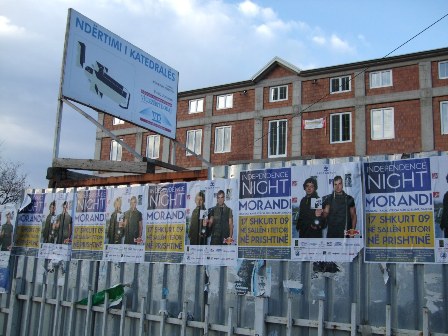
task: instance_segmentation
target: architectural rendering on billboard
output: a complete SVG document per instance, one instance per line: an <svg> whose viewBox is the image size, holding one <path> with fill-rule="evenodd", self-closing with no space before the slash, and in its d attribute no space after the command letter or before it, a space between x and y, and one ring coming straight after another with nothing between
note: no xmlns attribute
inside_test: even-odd
<svg viewBox="0 0 448 336"><path fill-rule="evenodd" d="M69 9L68 21L63 65L62 84L62 96L114 116L173 139L175 138L176 126L178 77L177 71L131 44L72 9Z"/></svg>

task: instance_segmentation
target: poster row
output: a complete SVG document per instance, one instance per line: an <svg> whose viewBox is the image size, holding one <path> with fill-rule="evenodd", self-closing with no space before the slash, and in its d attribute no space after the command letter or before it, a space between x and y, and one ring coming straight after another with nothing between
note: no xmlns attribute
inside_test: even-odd
<svg viewBox="0 0 448 336"><path fill-rule="evenodd" d="M1 250L10 253L62 260L81 259L139 263L148 262L179 263L197 265L236 266L238 259L351 262L364 247L364 261L374 262L446 263L448 250L445 234L448 220L448 156L390 161L298 166L242 171L237 178L95 189L78 189L66 192L29 194L29 204L19 211L0 207L0 232Z"/></svg>

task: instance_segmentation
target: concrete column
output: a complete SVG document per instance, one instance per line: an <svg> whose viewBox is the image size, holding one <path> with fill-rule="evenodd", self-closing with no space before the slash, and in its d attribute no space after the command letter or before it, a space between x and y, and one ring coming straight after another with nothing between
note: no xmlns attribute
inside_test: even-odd
<svg viewBox="0 0 448 336"><path fill-rule="evenodd" d="M263 87L256 87L255 90L255 110L257 111L261 111L263 108Z"/></svg>
<svg viewBox="0 0 448 336"><path fill-rule="evenodd" d="M263 140L263 118L258 116L254 118L254 142L253 155L253 159L256 160L262 159Z"/></svg>
<svg viewBox="0 0 448 336"><path fill-rule="evenodd" d="M99 128L97 128L96 131L96 137L94 153L94 159L96 160L100 160L101 158L101 152L102 138L100 135L102 132L103 131ZM102 125L103 125L104 121L104 113L99 112L97 121Z"/></svg>
<svg viewBox="0 0 448 336"><path fill-rule="evenodd" d="M355 71L355 76L354 83L351 84L355 93L355 113L352 119L354 123L355 128L354 137L353 141L355 141L355 156L365 156L367 151L366 149L367 139L371 135L366 133L366 117L365 94L366 90L365 85L365 72L363 71L359 73Z"/></svg>
<svg viewBox="0 0 448 336"><path fill-rule="evenodd" d="M260 112L263 108L263 87L257 87L255 90L255 102L254 125L254 137L253 141L254 145L253 152L253 159L257 160L262 159L263 141L263 119L260 115Z"/></svg>
<svg viewBox="0 0 448 336"><path fill-rule="evenodd" d="M144 157L146 156L146 153L142 153L143 134L143 132L141 131L137 131L136 134L136 139L135 148L134 148L136 152L140 154ZM135 158L134 157L134 161L139 161L139 159Z"/></svg>
<svg viewBox="0 0 448 336"><path fill-rule="evenodd" d="M211 117L213 113L213 109L214 97L213 95L207 95L205 98L205 108L204 113L205 117Z"/></svg>
<svg viewBox="0 0 448 336"><path fill-rule="evenodd" d="M162 162L171 162L169 161L170 157L170 149L171 151L170 144L171 142L169 138L161 136L162 142L162 151L160 157Z"/></svg>
<svg viewBox="0 0 448 336"><path fill-rule="evenodd" d="M421 129L421 151L430 151L434 150L434 122L433 118L432 97L432 88L431 65L431 61L419 62L419 72L420 94L420 105L421 117L420 121Z"/></svg>
<svg viewBox="0 0 448 336"><path fill-rule="evenodd" d="M212 133L211 135L212 125L210 124L205 124L203 128L203 140L202 157L206 160L210 162L210 155L212 143L211 140ZM202 167L207 167L203 161L202 163Z"/></svg>
<svg viewBox="0 0 448 336"><path fill-rule="evenodd" d="M302 128L301 126L302 122L301 107L301 81L298 80L293 82L292 103L292 116L293 114L292 123L291 148L291 154L294 158L294 156L300 156L302 152L301 151Z"/></svg>

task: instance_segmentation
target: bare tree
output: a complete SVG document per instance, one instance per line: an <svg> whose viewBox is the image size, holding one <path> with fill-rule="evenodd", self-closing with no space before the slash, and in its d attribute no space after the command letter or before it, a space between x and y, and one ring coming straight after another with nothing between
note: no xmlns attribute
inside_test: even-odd
<svg viewBox="0 0 448 336"><path fill-rule="evenodd" d="M27 175L22 173L21 173L20 169L23 163L5 161L0 158L0 204L15 203L19 203L23 196L24 191L27 186Z"/></svg>

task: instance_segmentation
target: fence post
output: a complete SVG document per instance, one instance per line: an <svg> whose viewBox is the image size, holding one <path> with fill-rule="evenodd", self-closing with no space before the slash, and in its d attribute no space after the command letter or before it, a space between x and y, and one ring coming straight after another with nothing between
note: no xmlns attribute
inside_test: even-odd
<svg viewBox="0 0 448 336"><path fill-rule="evenodd" d="M266 316L268 311L268 302L267 298L261 297L256 297L255 300L255 309L254 326L255 336L266 336L267 334L265 319Z"/></svg>
<svg viewBox="0 0 448 336"><path fill-rule="evenodd" d="M323 336L324 334L324 302L323 300L319 300L318 315L318 333L317 331L318 336Z"/></svg>
<svg viewBox="0 0 448 336"><path fill-rule="evenodd" d="M430 335L429 328L429 315L428 317L429 312L427 307L424 307L423 310L423 331L423 336L428 336Z"/></svg>

